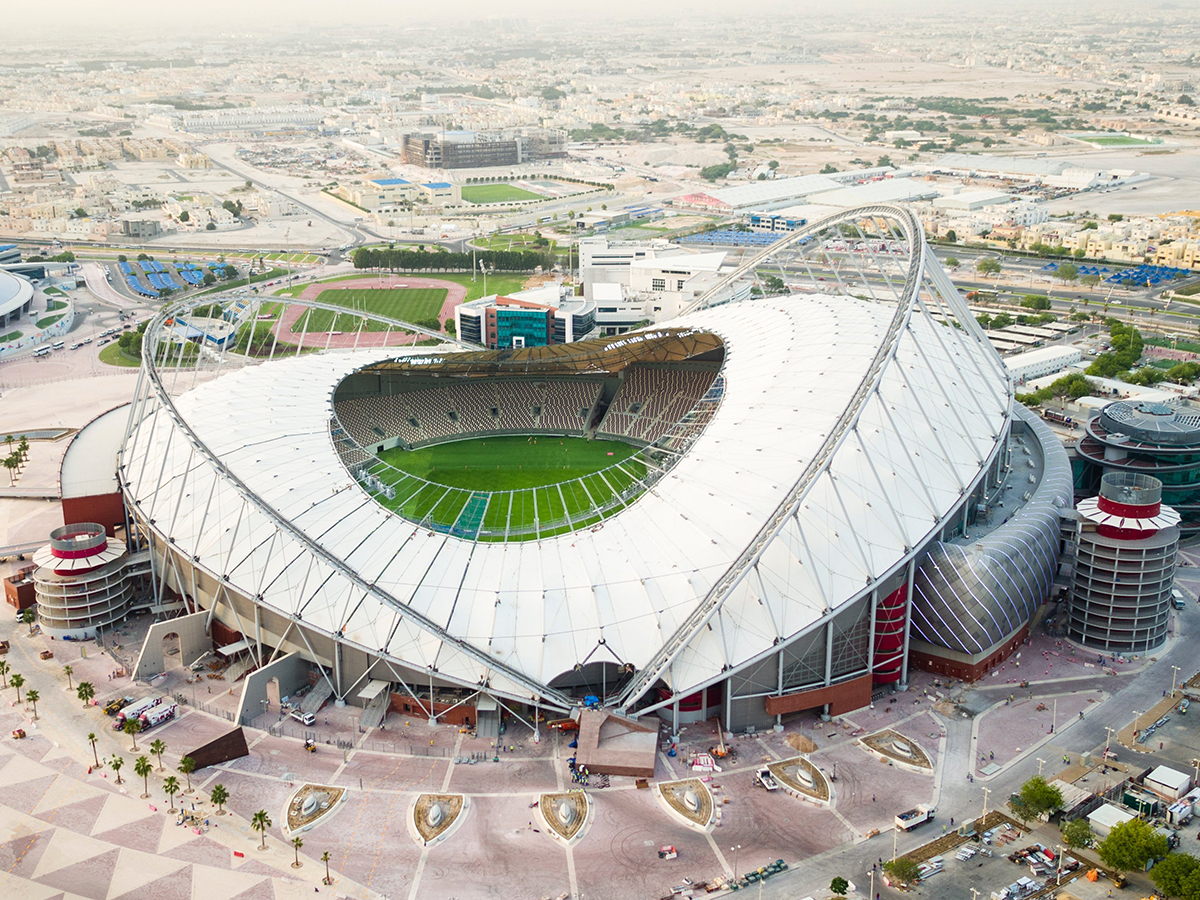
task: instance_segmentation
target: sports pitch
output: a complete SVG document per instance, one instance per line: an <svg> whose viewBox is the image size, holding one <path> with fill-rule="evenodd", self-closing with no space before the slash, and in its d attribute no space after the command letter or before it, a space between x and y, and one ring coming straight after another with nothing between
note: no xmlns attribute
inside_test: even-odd
<svg viewBox="0 0 1200 900"><path fill-rule="evenodd" d="M331 289L323 291L316 297L319 302L363 310L402 321L411 322L439 318L448 292L439 288L398 289ZM298 318L291 327L291 333L341 331L356 331L362 318L351 313L337 314L327 310L311 310ZM389 326L384 323L368 320L363 330L369 332L386 332Z"/></svg>
<svg viewBox="0 0 1200 900"><path fill-rule="evenodd" d="M518 187L507 184L498 183L496 184L474 185L464 186L461 191L462 199L468 203L483 204L546 199L543 195Z"/></svg>
<svg viewBox="0 0 1200 900"><path fill-rule="evenodd" d="M632 458L637 449L619 441L588 441L582 438L540 435L487 437L441 444L409 451L397 447L377 455L393 469L376 473L397 490L395 499L378 498L382 504L413 521L426 522L434 526L472 533L482 527L481 539L504 539L498 535L533 537L562 532L592 524L604 517L597 511L646 475L645 463Z"/></svg>

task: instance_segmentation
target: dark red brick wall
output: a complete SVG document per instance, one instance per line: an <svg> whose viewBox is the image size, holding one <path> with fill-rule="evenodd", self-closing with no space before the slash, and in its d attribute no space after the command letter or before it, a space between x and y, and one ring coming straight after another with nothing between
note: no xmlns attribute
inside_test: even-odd
<svg viewBox="0 0 1200 900"><path fill-rule="evenodd" d="M74 498L62 498L61 503L64 524L68 525L86 522L93 522L103 525L110 537L115 536L114 527L124 523L124 508L121 493L115 493Z"/></svg>
<svg viewBox="0 0 1200 900"><path fill-rule="evenodd" d="M826 687L821 687L791 693L776 697L765 697L766 712L771 715L778 715L814 709L829 704L831 715L839 715L868 706L871 702L872 676L868 674L861 677Z"/></svg>
<svg viewBox="0 0 1200 900"><path fill-rule="evenodd" d="M999 648L977 663L971 664L958 660L938 656L933 653L910 651L909 660L910 666L926 671L970 682L978 680L1005 660L1024 643L1028 634L1028 627L1024 626Z"/></svg>

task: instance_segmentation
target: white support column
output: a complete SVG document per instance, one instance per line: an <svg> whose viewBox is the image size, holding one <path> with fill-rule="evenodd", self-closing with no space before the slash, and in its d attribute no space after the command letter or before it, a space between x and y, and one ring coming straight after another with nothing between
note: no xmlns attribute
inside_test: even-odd
<svg viewBox="0 0 1200 900"><path fill-rule="evenodd" d="M902 669L900 683L901 690L907 689L909 646L910 642L911 610L915 577L916 559L915 554L908 565L905 610L905 619L902 658Z"/></svg>

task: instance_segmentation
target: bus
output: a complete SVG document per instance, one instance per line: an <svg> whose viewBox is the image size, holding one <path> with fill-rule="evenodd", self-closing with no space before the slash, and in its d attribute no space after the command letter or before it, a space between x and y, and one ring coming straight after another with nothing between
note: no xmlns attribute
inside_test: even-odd
<svg viewBox="0 0 1200 900"><path fill-rule="evenodd" d="M33 354L34 357L43 357L49 355L51 351L49 347L42 347L35 351Z"/></svg>
<svg viewBox="0 0 1200 900"><path fill-rule="evenodd" d="M65 341L57 341L51 345L53 350L60 350L65 348Z"/></svg>

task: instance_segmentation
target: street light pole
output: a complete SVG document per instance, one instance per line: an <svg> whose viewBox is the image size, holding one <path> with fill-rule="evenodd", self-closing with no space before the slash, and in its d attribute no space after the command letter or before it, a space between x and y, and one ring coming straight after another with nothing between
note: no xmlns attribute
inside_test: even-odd
<svg viewBox="0 0 1200 900"><path fill-rule="evenodd" d="M736 884L737 878L737 862L738 852L740 849L740 845L737 845L731 848L734 854L733 880Z"/></svg>
<svg viewBox="0 0 1200 900"><path fill-rule="evenodd" d="M1040 758L1036 758L1039 765L1038 772L1038 776L1041 777L1043 770L1044 760Z"/></svg>
<svg viewBox="0 0 1200 900"><path fill-rule="evenodd" d="M1172 665L1173 675L1171 693L1171 697L1173 698L1175 694L1177 679L1178 674L1180 670L1180 667L1176 665Z"/></svg>
<svg viewBox="0 0 1200 900"><path fill-rule="evenodd" d="M1138 724L1140 719L1141 711L1134 710L1135 719L1134 722L1134 735L1136 736L1138 730Z"/></svg>
<svg viewBox="0 0 1200 900"><path fill-rule="evenodd" d="M893 864L896 861L897 855L898 828L894 825L893 830L893 855L892 860Z"/></svg>
<svg viewBox="0 0 1200 900"><path fill-rule="evenodd" d="M1112 734L1117 730L1105 725L1106 735L1106 741L1104 757L1106 762L1107 761L1111 739Z"/></svg>
<svg viewBox="0 0 1200 900"><path fill-rule="evenodd" d="M984 795L983 811L980 824L982 828L983 826L985 818L986 820L988 799L991 791L988 787L982 788Z"/></svg>

